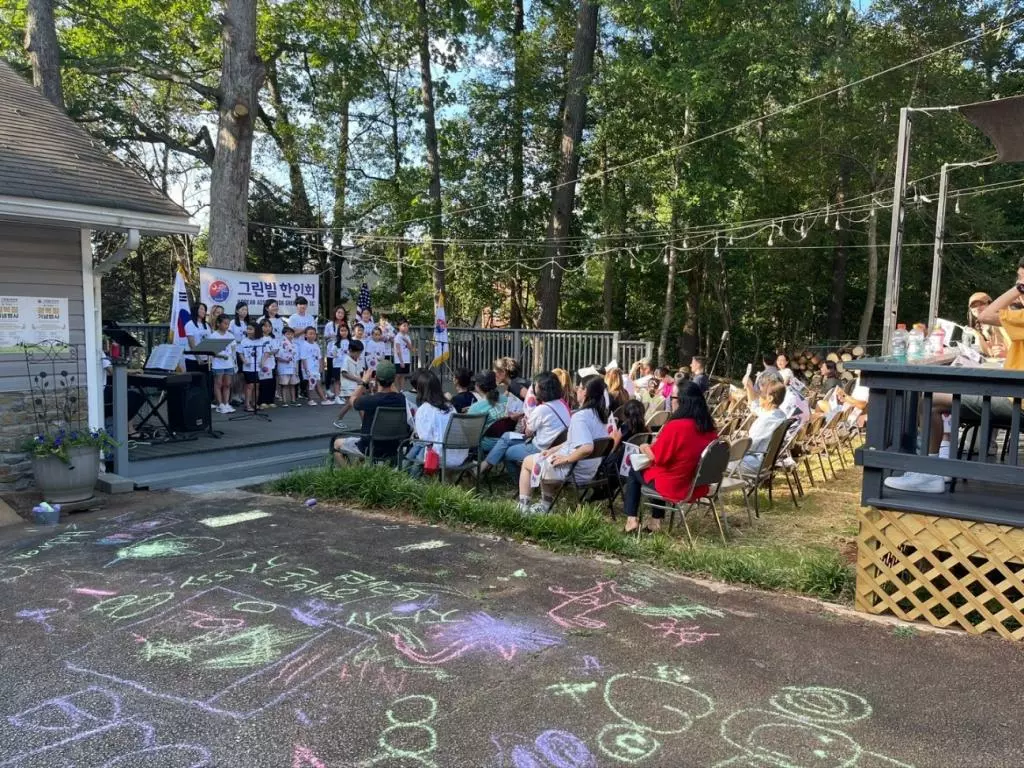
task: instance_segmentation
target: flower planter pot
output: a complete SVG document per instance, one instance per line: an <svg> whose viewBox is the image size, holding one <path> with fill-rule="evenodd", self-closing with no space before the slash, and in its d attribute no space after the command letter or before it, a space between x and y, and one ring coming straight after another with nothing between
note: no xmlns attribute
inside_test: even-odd
<svg viewBox="0 0 1024 768"><path fill-rule="evenodd" d="M33 469L36 484L42 492L44 500L53 504L63 504L86 500L92 498L99 471L99 452L95 447L82 446L69 449L70 465L53 456L33 457Z"/></svg>

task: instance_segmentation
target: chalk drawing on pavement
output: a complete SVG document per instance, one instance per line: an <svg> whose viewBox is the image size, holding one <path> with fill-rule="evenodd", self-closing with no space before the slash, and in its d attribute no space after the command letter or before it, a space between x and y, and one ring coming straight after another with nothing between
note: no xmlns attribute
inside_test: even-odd
<svg viewBox="0 0 1024 768"><path fill-rule="evenodd" d="M593 617L593 614L600 612L611 606L622 606L630 608L644 605L643 601L620 592L615 581L596 582L595 587L580 591L573 591L557 586L549 586L549 591L566 598L548 612L548 616L556 623L563 627L569 628L576 627L590 629L599 629L607 626L606 621Z"/></svg>

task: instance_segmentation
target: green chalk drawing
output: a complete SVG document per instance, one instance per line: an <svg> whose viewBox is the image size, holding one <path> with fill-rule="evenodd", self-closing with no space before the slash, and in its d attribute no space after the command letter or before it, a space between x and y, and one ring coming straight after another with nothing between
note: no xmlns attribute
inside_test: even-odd
<svg viewBox="0 0 1024 768"><path fill-rule="evenodd" d="M437 713L437 700L430 696L415 694L402 697L394 701L386 712L388 724L379 735L377 756L358 764L370 767L380 762L390 765L417 763L425 768L437 768L431 754L436 751L438 740L437 732L431 724Z"/></svg>
<svg viewBox="0 0 1024 768"><path fill-rule="evenodd" d="M278 607L276 604L259 601L240 601L232 606L233 610L243 612L259 614L266 614L271 613Z"/></svg>
<svg viewBox="0 0 1024 768"><path fill-rule="evenodd" d="M631 611L645 617L658 617L682 619L691 619L703 616L710 616L718 618L725 618L725 613L721 610L693 603L684 605L672 604L665 606L637 605L630 607Z"/></svg>
<svg viewBox="0 0 1024 768"><path fill-rule="evenodd" d="M598 745L601 751L608 757L622 763L633 764L641 762L652 756L660 748L661 743L651 735L642 731L621 723L604 726L598 735Z"/></svg>
<svg viewBox="0 0 1024 768"><path fill-rule="evenodd" d="M137 617L171 600L174 596L174 592L161 592L142 597L135 595L121 595L101 601L91 608L91 612L97 612L115 620L122 620Z"/></svg>
<svg viewBox="0 0 1024 768"><path fill-rule="evenodd" d="M575 683L570 683L562 682L547 687L546 690L551 691L554 696L569 696L578 706L583 704L583 696L597 688L597 682Z"/></svg>
<svg viewBox="0 0 1024 768"><path fill-rule="evenodd" d="M526 571L522 569L518 569L511 574L513 578L527 578L528 575Z"/></svg>
<svg viewBox="0 0 1024 768"><path fill-rule="evenodd" d="M191 661L193 646L188 643L176 643L163 638L156 641L145 641L142 650L142 656L147 661L154 661L168 659L174 661Z"/></svg>
<svg viewBox="0 0 1024 768"><path fill-rule="evenodd" d="M157 535L159 536L118 549L115 561L124 560L133 560L156 559L196 555L211 552L224 546L220 540L210 537L184 537Z"/></svg>
<svg viewBox="0 0 1024 768"><path fill-rule="evenodd" d="M691 683L691 678L682 668L665 665L657 665L655 673L660 679L675 683Z"/></svg>
<svg viewBox="0 0 1024 768"><path fill-rule="evenodd" d="M295 645L317 634L314 630L287 630L268 625L241 630L227 638L210 643L211 647L236 648L232 652L203 661L203 666L212 669L229 669L263 665L275 661L287 650L293 649Z"/></svg>
<svg viewBox="0 0 1024 768"><path fill-rule="evenodd" d="M837 689L815 686L802 687L788 686L769 700L772 707L794 719L824 724L848 724L870 717L873 710L867 700L858 695Z"/></svg>

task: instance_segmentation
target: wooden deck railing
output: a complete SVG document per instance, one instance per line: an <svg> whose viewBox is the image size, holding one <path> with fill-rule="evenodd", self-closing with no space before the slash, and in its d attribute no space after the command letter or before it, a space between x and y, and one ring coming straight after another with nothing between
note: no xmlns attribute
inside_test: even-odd
<svg viewBox="0 0 1024 768"><path fill-rule="evenodd" d="M857 453L857 463L863 466L862 504L871 507L1007 525L1024 528L1024 467L1021 462L1021 401L1024 396L1024 372L985 368L953 368L945 358L909 364L888 357L857 362L863 384L870 388L866 443ZM951 456L947 459L928 456L932 425L930 419L919 416L931 412L937 394L951 394ZM895 472L918 472L951 477L952 482L942 494L911 493L886 488L883 480ZM1011 404L1010 417L1000 420L991 407L1001 397ZM980 399L978 414L965 406L964 398ZM995 442L995 455L988 449Z"/></svg>

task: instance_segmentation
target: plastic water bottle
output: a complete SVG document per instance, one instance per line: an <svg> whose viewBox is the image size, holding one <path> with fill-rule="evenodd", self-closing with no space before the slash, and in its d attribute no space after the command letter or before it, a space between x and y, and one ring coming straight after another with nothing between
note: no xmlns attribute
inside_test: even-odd
<svg viewBox="0 0 1024 768"><path fill-rule="evenodd" d="M895 330L892 340L892 356L901 359L906 359L908 352L908 335L905 324L897 324L896 332Z"/></svg>
<svg viewBox="0 0 1024 768"><path fill-rule="evenodd" d="M945 331L941 326L936 325L929 336L928 341L928 353L934 356L938 356L943 354L945 350Z"/></svg>
<svg viewBox="0 0 1024 768"><path fill-rule="evenodd" d="M925 357L926 353L925 344L925 336L924 332L918 324L915 324L908 337L907 358L913 360L919 360Z"/></svg>

